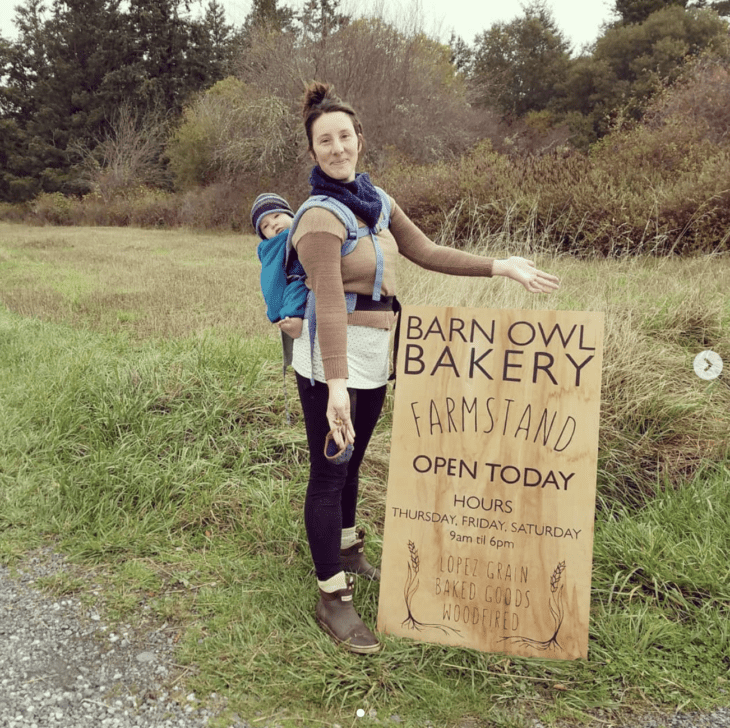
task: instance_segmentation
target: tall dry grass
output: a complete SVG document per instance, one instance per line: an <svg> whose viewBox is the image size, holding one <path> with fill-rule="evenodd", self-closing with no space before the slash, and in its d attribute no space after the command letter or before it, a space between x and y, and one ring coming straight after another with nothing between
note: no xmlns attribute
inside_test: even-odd
<svg viewBox="0 0 730 728"><path fill-rule="evenodd" d="M0 260L2 268L0 301L10 309L24 315L100 331L129 333L130 339L169 339L206 333L233 334L243 337L257 337L270 331L258 282L260 266L256 253L255 237L232 234L201 233L179 230L143 230L132 228L38 228L0 223Z"/></svg>
<svg viewBox="0 0 730 728"><path fill-rule="evenodd" d="M399 296L406 303L494 308L604 311L605 315L604 367L599 445L599 484L605 498L639 505L657 491L688 478L708 461L719 462L730 458L730 388L721 380L706 384L693 373L692 362L698 352L712 348L730 362L730 258L722 254L685 259L644 256L586 260L551 252L551 231L509 222L496 234L483 222L471 226L469 247L481 254L503 257L518 254L534 259L539 267L561 276L560 292L537 298L507 279L456 278L424 271L402 259L399 268ZM20 314L106 332L127 332L131 340L164 339L213 334L239 337L276 336L267 320L259 288L255 237L230 234L205 234L176 230L34 228L0 223L0 258L2 265L0 302ZM368 474L377 479L387 472L389 453L388 411L382 427L376 434ZM442 244L450 244L449 226L462 212L457 208L445 223ZM380 501L369 504L378 511Z"/></svg>
<svg viewBox="0 0 730 728"><path fill-rule="evenodd" d="M726 461L730 455L730 388L727 377L708 384L695 375L692 364L696 354L711 348L730 362L730 256L712 255L687 259L645 256L580 260L568 255L555 255L550 248L550 232L512 226L495 235L472 227L469 250L498 258L517 254L534 260L537 266L561 277L561 289L552 295L534 296L507 279L454 278L426 272L405 260L401 261L399 288L404 299L413 304L468 306L503 309L602 311L605 315L603 380L599 440L599 490L604 498L639 506L658 492L694 475L705 463Z"/></svg>

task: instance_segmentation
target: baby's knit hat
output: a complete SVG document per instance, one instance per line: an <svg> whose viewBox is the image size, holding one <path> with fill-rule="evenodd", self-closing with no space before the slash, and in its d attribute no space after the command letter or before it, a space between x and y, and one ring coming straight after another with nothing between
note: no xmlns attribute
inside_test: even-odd
<svg viewBox="0 0 730 728"><path fill-rule="evenodd" d="M266 215L275 212L284 213L294 218L294 213L292 209L285 199L280 196L273 193L263 193L257 197L253 204L251 211L251 220L252 224L260 238L264 238L260 229L260 223Z"/></svg>

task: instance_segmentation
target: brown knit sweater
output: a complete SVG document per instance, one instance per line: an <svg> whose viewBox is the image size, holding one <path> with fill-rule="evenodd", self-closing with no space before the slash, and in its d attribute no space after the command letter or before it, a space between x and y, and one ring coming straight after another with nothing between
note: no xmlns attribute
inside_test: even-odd
<svg viewBox="0 0 730 728"><path fill-rule="evenodd" d="M391 328L395 316L390 312L376 312L356 311L348 315L345 300L345 291L372 295L377 261L370 236L361 238L355 249L347 256L341 256L340 249L346 237L346 229L334 214L322 208L312 208L303 214L294 234L293 243L307 275L306 283L315 293L317 331L326 379L348 378L346 325L361 325L387 329ZM381 295L390 296L395 295L396 256L400 254L425 269L453 275L491 277L493 260L454 249L436 245L415 225L391 198L392 211L390 227L377 234L383 252L384 268Z"/></svg>

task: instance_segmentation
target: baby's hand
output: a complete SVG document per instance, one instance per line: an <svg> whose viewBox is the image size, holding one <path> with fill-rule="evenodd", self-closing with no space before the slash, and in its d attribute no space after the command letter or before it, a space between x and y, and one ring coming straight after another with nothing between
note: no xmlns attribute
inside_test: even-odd
<svg viewBox="0 0 730 728"><path fill-rule="evenodd" d="M285 333L294 339L299 338L301 335L303 324L303 318L296 318L286 317L286 318L277 322L277 326Z"/></svg>

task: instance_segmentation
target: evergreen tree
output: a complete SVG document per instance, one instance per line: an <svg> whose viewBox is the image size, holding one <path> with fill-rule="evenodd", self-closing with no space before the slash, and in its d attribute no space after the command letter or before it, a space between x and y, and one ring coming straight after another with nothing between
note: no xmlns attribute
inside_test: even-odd
<svg viewBox="0 0 730 728"><path fill-rule="evenodd" d="M473 52L464 39L456 35L452 30L448 43L450 50L450 61L458 71L469 72L473 57Z"/></svg>
<svg viewBox="0 0 730 728"><path fill-rule="evenodd" d="M46 47L45 20L43 16L46 8L42 0L26 0L26 4L16 6L14 23L18 31L18 39L14 42L4 41L2 54L3 72L2 77L6 82L2 92L1 110L4 116L9 116L19 121L29 120L36 109L33 97L33 89L36 83L41 83L49 72Z"/></svg>
<svg viewBox="0 0 730 728"><path fill-rule="evenodd" d="M26 0L16 11L17 41L0 43L0 68L3 74L0 89L0 120L3 132L0 144L0 158L3 162L0 196L5 199L26 199L39 191L81 193L89 188L73 165L113 133L113 123L122 105L142 121L147 114L179 113L187 97L220 79L227 70L229 28L218 0L211 0L204 18L195 22L182 14L183 0L130 0L128 13L120 10L120 0L54 0L49 12L40 0Z"/></svg>
<svg viewBox="0 0 730 728"><path fill-rule="evenodd" d="M295 12L288 7L279 5L277 0L253 0L252 6L242 25L232 40L232 44L240 49L249 49L257 45L257 37L271 34L294 33Z"/></svg>
<svg viewBox="0 0 730 728"><path fill-rule="evenodd" d="M341 0L307 0L303 9L297 18L301 26L302 32L306 39L322 42L337 31L349 23L350 17L340 12Z"/></svg>
<svg viewBox="0 0 730 728"><path fill-rule="evenodd" d="M46 51L49 67L47 77L38 89L43 108L43 122L38 124L38 136L46 136L55 129L57 144L59 129L64 131L63 143L67 144L70 139L84 143L92 141L122 98L106 82L107 74L124 62L125 40L119 32L123 22L119 10L119 0L54 0L52 16L46 24Z"/></svg>
<svg viewBox="0 0 730 728"><path fill-rule="evenodd" d="M209 81L208 85L222 79L227 75L233 48L233 26L226 24L224 8L217 0L209 0L202 25L200 27L204 30L206 42L208 47L208 57L206 62Z"/></svg>
<svg viewBox="0 0 730 728"><path fill-rule="evenodd" d="M20 37L11 47L7 76L8 81L3 94L3 117L13 122L12 141L15 150L9 165L17 168L17 178L26 178L24 182L17 180L11 186L21 195L40 190L74 192L80 191L69 174L71 145L93 139L104 119L104 95L100 92L106 72L120 62L118 39L116 33L119 19L115 0L55 0L50 15L45 17L45 7L37 0L27 0L26 4L17 8L15 23ZM18 195L9 193L13 200Z"/></svg>
<svg viewBox="0 0 730 728"><path fill-rule="evenodd" d="M471 80L475 88L479 102L484 105L496 106L504 113L520 117L529 111L545 109L555 94L555 87L564 78L569 62L570 46L557 26L550 11L544 2L538 0L524 8L524 15L508 23L497 23L476 38L471 68Z"/></svg>
<svg viewBox="0 0 730 728"><path fill-rule="evenodd" d="M675 5L686 8L689 0L615 0L614 12L619 15L622 24L636 23L640 23L644 21L653 13L671 5Z"/></svg>
<svg viewBox="0 0 730 728"><path fill-rule="evenodd" d="M244 34L252 30L264 28L271 31L278 32L287 32L292 30L295 15L293 10L285 6L280 6L276 0L253 0L252 7L244 22Z"/></svg>
<svg viewBox="0 0 730 728"><path fill-rule="evenodd" d="M619 24L643 23L653 13L675 5L684 8L692 7L712 9L720 15L730 15L730 0L696 0L692 2L688 0L614 0L614 12L620 17Z"/></svg>
<svg viewBox="0 0 730 728"><path fill-rule="evenodd" d="M4 40L0 46L0 71L3 84L0 89L0 199L16 202L32 198L40 189L40 167L35 159L30 158L30 140L25 127L38 111L38 101L34 93L35 86L43 81L48 71L44 31L44 19L45 7L42 0L27 0L26 4L17 6L14 22L18 31L18 40L14 42Z"/></svg>
<svg viewBox="0 0 730 728"><path fill-rule="evenodd" d="M129 33L132 40L132 61L129 65L137 80L136 91L138 107L166 109L178 114L186 97L190 80L186 75L187 67L186 51L190 40L186 20L180 15L180 2L176 0L130 0L128 13Z"/></svg>
<svg viewBox="0 0 730 728"><path fill-rule="evenodd" d="M226 23L224 9L217 0L209 0L204 16L200 21L187 22L187 42L185 50L185 61L187 69L187 86L184 90L185 98L189 97L191 93L207 88L228 75L234 46L233 28Z"/></svg>

